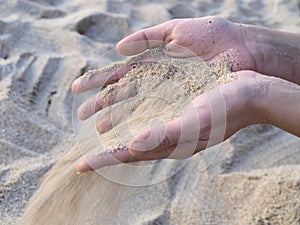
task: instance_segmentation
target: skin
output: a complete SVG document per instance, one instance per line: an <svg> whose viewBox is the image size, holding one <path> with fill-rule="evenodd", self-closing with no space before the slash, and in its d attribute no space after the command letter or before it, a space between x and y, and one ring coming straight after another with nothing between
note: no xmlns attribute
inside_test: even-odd
<svg viewBox="0 0 300 225"><path fill-rule="evenodd" d="M144 130L133 139L129 146L129 150L118 153L110 153L115 157L104 156L82 159L77 166L77 171L82 172L114 164L166 158L186 158L208 147L219 143L225 140L242 128L252 124L271 124L300 137L300 126L298 122L300 117L300 34L282 32L261 27L233 23L218 17L203 17L205 18L172 20L157 26L138 31L127 37L118 43L116 48L120 54L129 56L137 54L166 42L164 46L166 54L176 57L191 57L190 53L175 46L183 46L207 61L215 61L220 54L228 54L233 62L233 69L237 74L238 79L219 87L212 91L196 97L193 102L193 109L187 110L186 114L181 117L162 125ZM72 87L73 93L80 93L95 88L95 82L80 78L73 83ZM222 126L217 106L223 102L226 108L226 126L223 134L213 134L212 128ZM82 106L78 113L80 118L85 119L94 114L91 105L93 101ZM112 128L109 118L104 118L97 125L99 132L105 132ZM116 97L121 92L122 88L117 88L108 102L112 104L125 99ZM98 76L97 87L103 86L111 81L100 82L102 76ZM193 135L183 133L185 127L189 127ZM195 143L195 147L190 151L186 150L191 142ZM105 107L101 102L96 106L97 111ZM197 138L189 141L190 135ZM120 87L127 85L115 83ZM84 111L88 111L87 115L82 115ZM192 126L197 123L202 126ZM118 77L123 76L120 72Z"/></svg>

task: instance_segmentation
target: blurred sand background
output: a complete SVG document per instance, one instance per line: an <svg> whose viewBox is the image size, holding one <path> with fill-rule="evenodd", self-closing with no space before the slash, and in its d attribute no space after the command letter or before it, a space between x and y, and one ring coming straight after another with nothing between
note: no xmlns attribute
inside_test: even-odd
<svg viewBox="0 0 300 225"><path fill-rule="evenodd" d="M27 202L37 188L42 177L61 156L75 144L72 122L72 110L73 96L70 90L71 82L86 71L100 65L99 56L114 48L117 41L137 30L175 18L196 17L211 15L218 15L236 22L248 23L293 32L300 32L300 1L292 0L217 0L160 1L142 0L105 0L70 1L62 0L0 0L0 201L0 224L19 224L18 218L22 215ZM177 174L162 184L146 189L136 189L136 195L127 197L117 218L117 223L104 222L104 224L284 224L300 224L300 139L271 126L252 126L242 130L221 145L202 153L202 164L195 158ZM218 153L218 158L211 164L209 160Z"/></svg>

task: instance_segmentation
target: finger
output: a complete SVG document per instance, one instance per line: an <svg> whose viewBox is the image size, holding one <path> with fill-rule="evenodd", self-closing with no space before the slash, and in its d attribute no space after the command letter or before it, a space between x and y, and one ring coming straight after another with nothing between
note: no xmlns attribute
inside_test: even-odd
<svg viewBox="0 0 300 225"><path fill-rule="evenodd" d="M83 173L91 170L95 170L103 167L121 164L124 163L138 162L141 161L154 160L168 158L168 157L174 150L174 148L167 149L166 151L159 151L152 153L148 153L146 152L138 157L137 158L132 156L128 150L129 149L125 147L125 148L118 151L101 153L101 154L83 158L77 163L76 169L78 173Z"/></svg>
<svg viewBox="0 0 300 225"><path fill-rule="evenodd" d="M106 107L111 105L122 101L132 97L136 95L137 92L135 86L135 82L132 82L128 83L124 83L112 85L107 87L104 90L93 96L81 105L78 110L78 116L81 120L85 120L100 110Z"/></svg>
<svg viewBox="0 0 300 225"><path fill-rule="evenodd" d="M101 134L103 134L107 132L112 129L113 126L111 120L111 114L109 113L107 114L101 118L96 120L96 127L97 131Z"/></svg>
<svg viewBox="0 0 300 225"><path fill-rule="evenodd" d="M185 114L182 118L178 118L164 124L147 129L136 136L133 141L129 145L129 150L132 155L137 158L142 155L146 152L153 152L168 149L171 147L178 146L182 143L186 142L192 145L196 146L199 138L200 127L197 114L192 110ZM190 151L188 154L191 155Z"/></svg>
<svg viewBox="0 0 300 225"><path fill-rule="evenodd" d="M137 155L134 155L134 162L141 161L152 160L167 159L185 159L190 157L194 154L202 150L206 149L208 141L209 140L198 140L196 141L185 141L171 146L159 148L151 151L138 151ZM132 149L129 149L129 152L132 156Z"/></svg>
<svg viewBox="0 0 300 225"><path fill-rule="evenodd" d="M181 119L176 119L169 122L165 125L162 125L154 127L149 134L149 129L141 133L136 137L135 141L147 139L148 140L144 143L148 146L154 148L149 151L144 151L139 147L135 147L135 149L129 149L125 147L123 149L110 152L102 153L98 155L93 156L82 159L80 161L77 165L77 171L80 173L85 172L89 170L94 170L102 167L125 163L135 162L149 160L153 160L169 158L178 159L183 159L187 158L191 156L200 149L205 149L208 140L202 141L197 139L193 140L194 132L191 134L188 132L186 136L180 135L181 131ZM190 123L185 122L186 125L190 126ZM166 130L168 132L162 132L162 130ZM187 141L183 141L186 139ZM163 141L156 141L161 140Z"/></svg>
<svg viewBox="0 0 300 225"><path fill-rule="evenodd" d="M75 80L72 84L72 91L75 93L80 93L97 88L102 87L102 86L114 83L117 81L129 71L131 70L131 66L129 65L124 65L123 67L119 67L114 71L107 72L103 70L93 70L89 71L82 76Z"/></svg>
<svg viewBox="0 0 300 225"><path fill-rule="evenodd" d="M140 53L146 50L147 49L153 48L161 45L165 42L170 42L172 39L171 35L174 28L176 24L176 20L173 20L166 22L156 26L138 31L130 35L124 39L119 42L116 47L117 51L121 54L126 56L133 55Z"/></svg>
<svg viewBox="0 0 300 225"><path fill-rule="evenodd" d="M151 160L166 159L166 158L171 159L185 159L190 157L195 153L203 149L205 149L207 141L199 141L199 142L195 140L196 141L188 141L175 144L175 145L158 148L148 151L138 151L133 149L129 149L130 154L134 156L135 161Z"/></svg>
<svg viewBox="0 0 300 225"><path fill-rule="evenodd" d="M196 152L205 149L208 141L199 141L195 149L189 142L182 143L179 147L182 150L178 151L178 146L173 146L163 149L155 151L149 152L142 152L144 153L137 156L132 156L131 152L126 148L119 151L103 153L98 155L82 158L78 163L76 168L78 173L83 173L91 170L95 170L103 167L126 163L154 160L170 158L168 159L185 159L192 156Z"/></svg>
<svg viewBox="0 0 300 225"><path fill-rule="evenodd" d="M187 107L185 112L183 112L182 116L178 118L161 125L156 126L145 130L138 134L129 145L129 151L134 157L138 157L146 151L157 151L167 149L171 147L178 146L185 142L190 145L187 149L193 149L192 152L186 152L187 155L191 155L195 149L199 140L202 141L207 141L209 137L210 132L211 116L210 109L206 95L202 95L198 97L196 102L194 101Z"/></svg>
<svg viewBox="0 0 300 225"><path fill-rule="evenodd" d="M95 170L103 167L115 165L125 163L135 162L158 159L167 158L168 154L168 151L160 151L153 154L148 154L146 153L141 156L138 158L133 157L130 153L127 148L122 150L114 152L101 153L101 154L83 158L77 163L76 169L78 173L81 173L86 172L90 170Z"/></svg>
<svg viewBox="0 0 300 225"><path fill-rule="evenodd" d="M123 149L119 151L104 153L97 155L84 158L79 161L76 168L78 173L82 173L90 170L94 170L102 167L114 165L124 163L133 162L134 160L133 156L131 156L128 150L129 149Z"/></svg>
<svg viewBox="0 0 300 225"><path fill-rule="evenodd" d="M131 109L132 109L131 105L127 100L126 102L122 102L121 105L116 106L112 106L110 112L105 115L104 116L97 119L96 122L96 127L97 131L101 134L105 133L109 131L114 127L116 126L122 121L129 115Z"/></svg>
<svg viewBox="0 0 300 225"><path fill-rule="evenodd" d="M162 149L156 151L150 152L144 152L137 157L136 155L135 157L136 160L165 159L165 158L172 159L186 159L192 156L196 153L202 150L206 149L208 141L206 140L198 140L193 141L186 141L179 143L176 145Z"/></svg>
<svg viewBox="0 0 300 225"><path fill-rule="evenodd" d="M196 53L192 51L189 47L182 47L184 46L179 44L174 40L173 40L170 42L165 44L164 49L165 47L165 54L171 57L180 58L188 58L197 57L197 60L199 60L199 59Z"/></svg>
<svg viewBox="0 0 300 225"><path fill-rule="evenodd" d="M132 68L135 68L135 64L133 65L124 65L121 67L119 67L113 71L105 71L105 69L93 70L89 71L74 81L71 88L74 93L81 93L87 91L104 86L105 85L116 83L119 79L129 72ZM139 65L139 66L153 63L155 61L152 57L145 56L144 58L137 62L135 63Z"/></svg>
<svg viewBox="0 0 300 225"><path fill-rule="evenodd" d="M149 128L144 131L143 131L136 136L129 146L130 151L133 155L134 156L138 156L139 154L143 154L143 152L150 151L154 151L170 147L178 143L181 133L181 119L177 119L151 128Z"/></svg>

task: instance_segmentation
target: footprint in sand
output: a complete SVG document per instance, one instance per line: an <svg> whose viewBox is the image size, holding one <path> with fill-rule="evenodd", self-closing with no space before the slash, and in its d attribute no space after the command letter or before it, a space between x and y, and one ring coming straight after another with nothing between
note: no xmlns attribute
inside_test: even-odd
<svg viewBox="0 0 300 225"><path fill-rule="evenodd" d="M89 15L84 18L80 20L76 26L76 29L78 33L86 36L95 41L102 42L114 43L118 41L127 34L129 25L126 18L120 16L116 16L105 13L96 13Z"/></svg>

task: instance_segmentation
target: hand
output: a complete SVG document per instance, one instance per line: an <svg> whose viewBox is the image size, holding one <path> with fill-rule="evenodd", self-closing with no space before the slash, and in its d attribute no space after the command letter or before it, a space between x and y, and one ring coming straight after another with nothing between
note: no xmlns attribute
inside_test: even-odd
<svg viewBox="0 0 300 225"><path fill-rule="evenodd" d="M270 77L261 74L277 76L296 83L300 83L298 58L299 60L299 35L275 31L269 29L240 24L235 24L217 17L206 17L197 19L173 20L157 26L139 31L122 40L117 46L117 50L124 55L130 55L139 53L149 48L164 44L166 54L176 57L191 57L190 50L207 61L218 59L219 55L223 53L229 55L233 62L233 70L237 71L238 79L214 90L222 90L216 95L207 93L196 98L193 102L197 113L191 117L189 112L182 117L161 126L146 130L135 137L131 143L128 150L88 158L79 162L77 169L80 172L114 164L165 158L185 158L209 146L219 143L232 135L238 130L250 124L261 123L273 124L300 137L300 128L297 123L300 113L300 104L298 100L300 96L299 86L278 78ZM112 74L112 79L108 79L99 75L91 80L83 77L73 83L72 90L77 93L92 89L118 80L127 69ZM214 127L225 125L220 123L212 125L212 121L223 121L218 118L218 110L210 106L211 103L224 103L226 110L226 129L214 137ZM109 105L125 98L118 98L124 84L118 84L121 88L116 88ZM102 127L104 132L112 128L109 118L100 121L98 127ZM186 127L192 128L191 132L198 135L198 139L188 140L189 135L183 133ZM197 144L188 152L183 152L183 148L190 142ZM106 106L101 103L96 111L90 110L86 118ZM95 99L85 105L81 110L86 111ZM182 46L188 48L190 51L183 51L176 46ZM200 126L191 126L197 122ZM139 147L135 147L134 143L139 143ZM101 102L104 97L100 94Z"/></svg>
<svg viewBox="0 0 300 225"><path fill-rule="evenodd" d="M300 137L300 127L298 122L300 113L300 86L278 78L266 76L252 71L241 71L237 73L237 79L214 89L194 99L193 106L182 118L178 118L165 124L147 129L137 135L130 144L128 149L119 152L109 153L80 160L77 166L77 171L82 172L116 164L168 158L182 159L190 156L208 147L219 143L228 138L241 128L251 124L270 124L276 126ZM112 128L111 121L105 120L106 124L101 124L108 130Z"/></svg>
<svg viewBox="0 0 300 225"><path fill-rule="evenodd" d="M263 123L263 118L256 103L257 99L254 90L261 75L250 71L237 72L238 79L214 89L205 94L199 96L195 98L192 105L183 116L164 124L147 129L137 135L130 144L128 150L95 156L81 160L76 169L81 172L106 166L115 164L157 159L170 158L180 159L187 158L200 151L208 147L219 143L228 138L238 130L250 124L257 123ZM104 118L98 125L107 131L112 128L112 122Z"/></svg>
<svg viewBox="0 0 300 225"><path fill-rule="evenodd" d="M228 54L231 58L233 62L233 71L244 70L255 70L255 63L251 54L247 47L244 37L244 31L240 28L244 25L233 23L219 17L211 16L209 17L190 19L178 19L172 20L157 26L141 30L129 36L118 43L117 48L118 52L124 55L134 55L140 53L149 48L152 48L165 43L165 53L170 56L175 57L188 57L196 55L207 61L216 59L221 54ZM190 51L183 51L182 47L186 48Z"/></svg>
<svg viewBox="0 0 300 225"><path fill-rule="evenodd" d="M248 50L239 25L230 22L219 17L211 17L207 17L195 19L185 19L173 20L154 27L139 31L129 36L117 44L117 49L120 54L127 55L134 55L142 52L149 48L157 47L163 44L167 55L175 57L189 57L197 55L204 60L211 61L216 60L220 54L227 54L233 62L233 71L250 69L255 70L255 64L252 55ZM103 93L98 94L88 100L79 108L78 113L79 118L83 120L88 118L98 111L109 105L113 104L131 97L135 95L134 91L130 92L126 95L119 94L123 91L122 87L131 85L133 84L118 84L113 92L108 99L104 103ZM72 89L73 93L79 93L103 86L117 81L131 69L128 66L106 74L99 74L93 77L85 76L79 78L73 82ZM147 58L146 60L141 63L147 63ZM183 50L188 48L188 52Z"/></svg>
<svg viewBox="0 0 300 225"><path fill-rule="evenodd" d="M217 59L220 54L228 54L233 62L233 71L250 70L267 75L276 76L300 84L300 77L298 73L300 66L299 62L300 58L300 35L291 33L277 31L265 28L242 24L234 23L219 17L212 16L203 18L189 19L182 19L172 20L157 26L138 31L119 42L117 48L119 53L125 55L132 55L140 53L149 48L165 44L165 53L171 56L178 57L190 57L192 52L207 61L213 61ZM79 93L103 86L112 83L117 82L131 68L125 67L107 74L101 74L91 77L81 77L74 81L72 85L72 92ZM106 106L103 100L103 95L100 93L80 108L78 114L80 119L86 119ZM109 101L112 104L134 95L134 93L119 99L115 97L121 89L117 88ZM189 49L189 51L183 51L183 47ZM144 63L148 63L146 58ZM96 98L98 100L95 104Z"/></svg>
<svg viewBox="0 0 300 225"><path fill-rule="evenodd" d="M176 57L189 57L191 52L201 57L203 60L210 61L216 60L221 53L227 54L233 62L233 71L250 70L267 75L275 76L300 84L300 77L298 71L300 71L300 34L278 31L262 27L230 22L230 21L214 16L191 19L177 19L169 21L157 26L138 31L119 42L116 49L123 55L132 55L142 52L148 48L152 48L165 42L166 54ZM189 48L190 52L182 51L182 47Z"/></svg>

